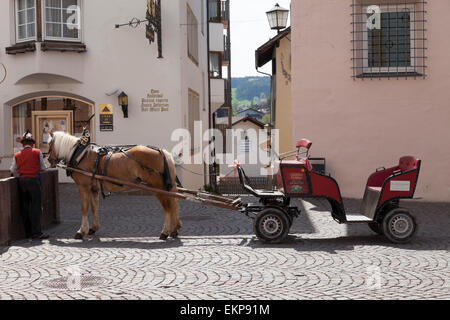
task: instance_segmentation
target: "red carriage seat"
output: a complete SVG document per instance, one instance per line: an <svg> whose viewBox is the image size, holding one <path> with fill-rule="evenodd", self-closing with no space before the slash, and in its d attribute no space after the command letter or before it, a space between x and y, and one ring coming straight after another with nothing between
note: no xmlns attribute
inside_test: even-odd
<svg viewBox="0 0 450 320"><path fill-rule="evenodd" d="M303 159L305 163L307 169L310 173L313 170L311 165L308 159L309 157L309 149L311 148L312 144L312 143L310 140L306 139L301 139L297 141L296 146L297 149L304 148L308 150L304 153L306 153L306 157Z"/></svg>
<svg viewBox="0 0 450 320"><path fill-rule="evenodd" d="M399 195L394 193L397 191L390 191L389 186L383 190L382 187L385 183L385 180L389 178L393 175L404 177L403 180L411 181L413 184L415 180L408 174L405 174L405 172L418 169L420 165L420 161L418 158L410 156L405 156L400 158L398 165L394 167L377 171L370 176L367 183L362 205L361 206L361 212L372 219L374 215L377 207L378 201L383 202ZM412 197L414 190L412 193L408 196ZM405 195L402 195L403 198ZM417 171L416 175L418 175ZM381 194L382 190L383 194Z"/></svg>
<svg viewBox="0 0 450 320"><path fill-rule="evenodd" d="M417 169L419 165L419 159L416 158L411 156L405 156L401 158L400 159L398 168L403 172L411 170Z"/></svg>

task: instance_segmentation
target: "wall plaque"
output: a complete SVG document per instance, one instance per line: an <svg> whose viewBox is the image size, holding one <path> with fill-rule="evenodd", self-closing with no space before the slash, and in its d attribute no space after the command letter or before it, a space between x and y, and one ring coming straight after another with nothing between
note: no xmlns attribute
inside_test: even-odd
<svg viewBox="0 0 450 320"><path fill-rule="evenodd" d="M168 112L169 110L169 99L165 98L163 93L162 93L158 90L156 90L152 89L147 95L147 97L142 99L142 103L141 108L142 112Z"/></svg>

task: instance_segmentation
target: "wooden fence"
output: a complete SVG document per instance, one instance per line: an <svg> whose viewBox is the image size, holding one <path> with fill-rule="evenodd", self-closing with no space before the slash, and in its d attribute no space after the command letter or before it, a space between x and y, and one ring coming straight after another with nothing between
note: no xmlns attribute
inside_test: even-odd
<svg viewBox="0 0 450 320"><path fill-rule="evenodd" d="M0 246L10 245L12 241L23 239L25 235L20 209L21 204L18 187L18 182L17 178L6 178L0 180ZM42 228L44 229L53 224L60 222L59 193L58 182L58 174L57 170L49 170L42 173L42 198L43 214L41 218ZM0 172L0 178L8 175L8 172Z"/></svg>

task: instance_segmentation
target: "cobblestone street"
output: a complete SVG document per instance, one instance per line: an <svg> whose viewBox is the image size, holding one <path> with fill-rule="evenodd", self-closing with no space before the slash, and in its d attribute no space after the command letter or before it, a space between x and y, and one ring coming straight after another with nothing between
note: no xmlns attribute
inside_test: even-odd
<svg viewBox="0 0 450 320"><path fill-rule="evenodd" d="M81 220L79 195L75 185L60 185L61 209L61 224L48 230L51 238L42 242L17 241L10 247L0 248L0 299L405 299L450 299L450 208L448 204L430 204L411 201L402 204L411 209L418 222L418 234L411 244L395 246L382 236L374 235L367 225L340 225L332 220L324 201L301 202L302 216L294 221L288 241L280 245L266 245L254 237L252 221L239 213L184 201L180 201L180 216L183 223L180 239L165 241L158 240L163 220L162 211L155 198L116 194L100 202L100 216L101 230L83 241L73 239ZM358 204L353 200L348 200L345 207L357 208ZM74 277L78 271L81 275L78 287Z"/></svg>

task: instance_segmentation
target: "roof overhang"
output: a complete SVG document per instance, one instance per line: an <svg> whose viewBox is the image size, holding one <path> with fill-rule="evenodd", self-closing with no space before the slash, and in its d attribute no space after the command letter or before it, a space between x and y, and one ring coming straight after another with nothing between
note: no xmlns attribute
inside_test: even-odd
<svg viewBox="0 0 450 320"><path fill-rule="evenodd" d="M291 27L289 27L282 31L276 36L258 48L255 52L255 62L256 68L260 68L273 59L274 51L276 47L278 47L280 40L286 36L291 33Z"/></svg>

